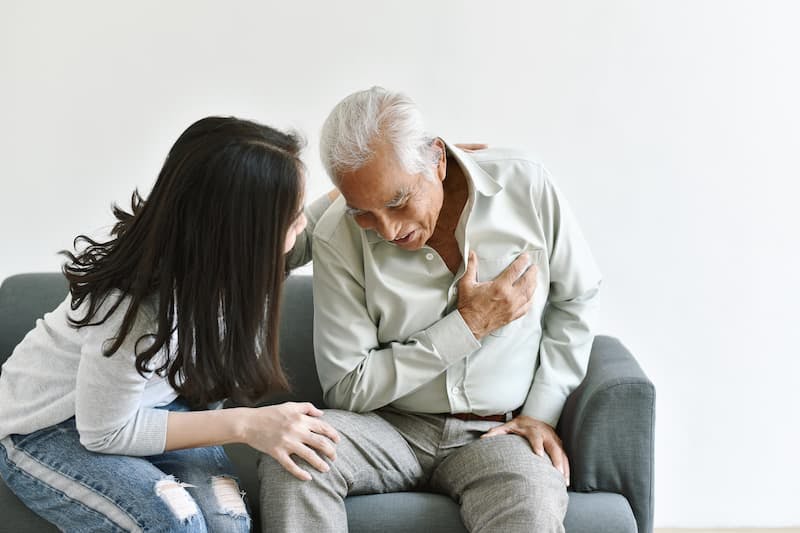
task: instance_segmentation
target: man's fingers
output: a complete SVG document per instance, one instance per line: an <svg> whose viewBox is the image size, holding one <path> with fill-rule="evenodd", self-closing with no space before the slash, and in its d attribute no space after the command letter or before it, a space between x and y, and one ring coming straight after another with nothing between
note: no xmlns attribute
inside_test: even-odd
<svg viewBox="0 0 800 533"><path fill-rule="evenodd" d="M459 283L472 285L477 283L477 257L474 251L470 251L468 255L465 271L464 275Z"/></svg>
<svg viewBox="0 0 800 533"><path fill-rule="evenodd" d="M307 481L312 479L311 475L307 472L298 467L298 466L291 458L288 454L282 453L274 457L288 472L289 472L297 478L303 481Z"/></svg>
<svg viewBox="0 0 800 533"><path fill-rule="evenodd" d="M525 270L523 274L518 277L514 283L515 286L529 292L529 296L532 294L536 286L536 278L538 270L537 266L531 263L530 267Z"/></svg>
<svg viewBox="0 0 800 533"><path fill-rule="evenodd" d="M535 454L543 458L545 452L544 447L543 438L538 433L529 438L529 442Z"/></svg>
<svg viewBox="0 0 800 533"><path fill-rule="evenodd" d="M496 426L491 429L482 435L481 438L491 437L493 436L511 433L511 428L506 424Z"/></svg>
<svg viewBox="0 0 800 533"><path fill-rule="evenodd" d="M553 465L566 479L566 469L564 463L564 459L563 454L561 449L554 441L548 440L545 446L547 453L550 458Z"/></svg>
<svg viewBox="0 0 800 533"><path fill-rule="evenodd" d="M462 150L469 151L473 151L480 150L488 148L488 144L480 143L458 143L454 145Z"/></svg>
<svg viewBox="0 0 800 533"><path fill-rule="evenodd" d="M564 477L566 484L569 485L569 480L570 476L568 459L560 441L558 438L548 438L544 443L547 453L550 458L553 465Z"/></svg>
<svg viewBox="0 0 800 533"><path fill-rule="evenodd" d="M509 284L514 284L530 263L530 256L526 253L522 253L498 276L498 280L501 280Z"/></svg>
<svg viewBox="0 0 800 533"><path fill-rule="evenodd" d="M528 299L523 301L521 305L515 309L511 316L511 321L516 320L521 317L527 314L533 304L533 299Z"/></svg>

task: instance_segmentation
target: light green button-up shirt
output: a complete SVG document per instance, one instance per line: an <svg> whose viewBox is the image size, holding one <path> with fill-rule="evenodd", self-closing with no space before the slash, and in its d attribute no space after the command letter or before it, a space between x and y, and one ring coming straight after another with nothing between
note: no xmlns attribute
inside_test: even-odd
<svg viewBox="0 0 800 533"><path fill-rule="evenodd" d="M519 254L527 251L538 268L537 285L532 309L524 316L477 341L457 310L457 284L464 272L464 264L454 276L437 252L428 246L409 252L382 239L374 230L362 230L345 212L345 202L340 196L318 220L313 233L314 285L314 341L317 367L326 402L333 407L363 412L389 405L409 412L498 414L522 408L522 413L555 426L567 396L584 378L593 339L588 315L602 278L574 218L542 165L521 153L497 148L468 153L447 145L467 176L470 194L455 234L464 258L473 249L478 255L478 281L494 280Z"/></svg>

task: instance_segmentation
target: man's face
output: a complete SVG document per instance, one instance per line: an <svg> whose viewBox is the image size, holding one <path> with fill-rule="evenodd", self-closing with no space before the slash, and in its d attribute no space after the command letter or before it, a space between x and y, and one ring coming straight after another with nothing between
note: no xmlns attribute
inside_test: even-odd
<svg viewBox="0 0 800 533"><path fill-rule="evenodd" d="M362 229L373 229L386 240L406 250L416 250L421 248L433 234L443 201L442 181L445 174L445 166L443 156L439 162L430 162L435 177L432 181L421 174L410 174L396 161L391 148L385 145L379 145L370 161L356 171L341 174L339 188L347 203L348 213ZM444 144L437 138L436 142L444 155Z"/></svg>

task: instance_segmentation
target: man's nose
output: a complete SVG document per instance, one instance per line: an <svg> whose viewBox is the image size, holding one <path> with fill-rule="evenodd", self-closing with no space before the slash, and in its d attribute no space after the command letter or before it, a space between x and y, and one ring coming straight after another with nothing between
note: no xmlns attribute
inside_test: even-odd
<svg viewBox="0 0 800 533"><path fill-rule="evenodd" d="M375 230L385 239L391 241L397 238L398 226L388 215L381 213L374 214L375 224Z"/></svg>

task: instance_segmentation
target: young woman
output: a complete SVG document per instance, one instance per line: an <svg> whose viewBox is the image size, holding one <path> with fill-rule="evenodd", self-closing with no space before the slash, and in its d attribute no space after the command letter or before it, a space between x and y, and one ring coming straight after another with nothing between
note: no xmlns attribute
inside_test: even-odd
<svg viewBox="0 0 800 533"><path fill-rule="evenodd" d="M8 486L32 509L64 531L250 531L250 521L232 466L220 445L239 441L270 455L303 480L311 477L289 457L294 454L321 471L329 470L322 457L333 459L338 436L313 405L292 403L260 408L208 409L226 398L251 405L269 391L287 387L279 362L277 331L282 284L289 267L309 260L303 209L303 166L299 158L300 142L295 137L246 120L210 117L192 124L176 141L146 202L134 191L130 214L115 206L116 224L109 242L98 242L81 235L75 241L84 243L63 268L71 292L58 308L45 316L17 347L0 375L0 473ZM309 208L318 211L327 206L325 197Z"/></svg>

